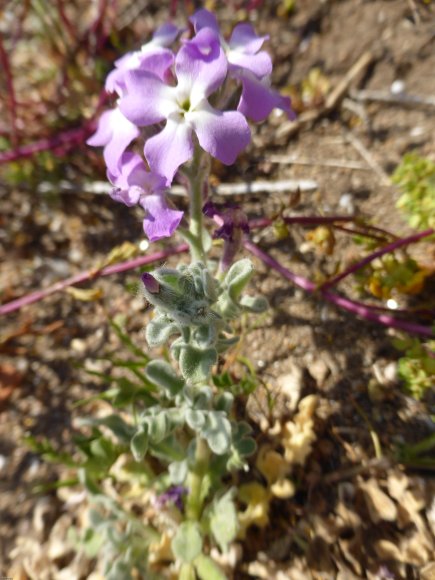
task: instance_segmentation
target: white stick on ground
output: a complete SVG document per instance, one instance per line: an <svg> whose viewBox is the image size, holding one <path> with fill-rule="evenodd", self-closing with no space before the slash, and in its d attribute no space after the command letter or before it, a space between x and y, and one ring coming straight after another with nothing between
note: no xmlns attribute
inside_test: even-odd
<svg viewBox="0 0 435 580"><path fill-rule="evenodd" d="M315 181L307 179L297 180L293 179L275 181L259 180L260 181L220 184L212 188L214 193L221 196L246 195L266 192L270 193L285 192L312 192L318 189L318 185ZM98 181L84 184L79 186L64 180L54 184L47 182L42 182L37 189L38 193L86 193L100 195L109 193L113 190L113 186L109 182ZM174 185L169 190L170 194L177 196L187 196L185 187L181 185Z"/></svg>

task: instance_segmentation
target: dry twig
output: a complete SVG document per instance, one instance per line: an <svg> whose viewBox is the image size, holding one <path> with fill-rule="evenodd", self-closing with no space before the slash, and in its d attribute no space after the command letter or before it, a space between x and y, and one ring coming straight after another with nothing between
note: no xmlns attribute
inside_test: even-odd
<svg viewBox="0 0 435 580"><path fill-rule="evenodd" d="M348 130L345 130L346 137L349 142L360 155L367 163L370 167L378 176L382 185L387 186L391 185L390 177L388 175L374 158L373 156L358 137L352 132Z"/></svg>
<svg viewBox="0 0 435 580"><path fill-rule="evenodd" d="M401 93L395 94L385 90L351 90L350 93L351 98L359 102L378 102L396 106L411 107L431 108L435 107L435 97L414 95L406 93Z"/></svg>
<svg viewBox="0 0 435 580"><path fill-rule="evenodd" d="M302 128L310 125L319 119L333 111L340 103L349 91L350 86L354 80L364 72L373 63L375 56L370 50L362 54L339 83L329 94L326 99L324 106L316 110L303 113L293 122L285 123L276 131L276 138L289 137L295 134Z"/></svg>

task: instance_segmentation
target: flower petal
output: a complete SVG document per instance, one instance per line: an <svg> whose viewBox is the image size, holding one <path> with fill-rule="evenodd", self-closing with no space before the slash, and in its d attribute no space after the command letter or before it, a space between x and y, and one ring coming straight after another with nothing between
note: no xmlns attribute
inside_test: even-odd
<svg viewBox="0 0 435 580"><path fill-rule="evenodd" d="M150 241L155 241L165 237L170 237L178 226L183 216L184 212L175 210L168 207L163 195L159 194L143 196L141 203L147 213L143 223L144 230Z"/></svg>
<svg viewBox="0 0 435 580"><path fill-rule="evenodd" d="M211 107L205 100L199 108L193 112L186 114L186 118L192 125L197 135L200 144L202 148L225 164L233 164L237 156L250 142L250 130L247 122L245 118L241 113L234 111L226 111L222 112Z"/></svg>
<svg viewBox="0 0 435 580"><path fill-rule="evenodd" d="M251 72L259 78L272 74L272 61L269 55L264 50L256 54L246 54L242 52L230 50L227 54L229 65L229 69L231 72L235 72L239 69L245 69Z"/></svg>
<svg viewBox="0 0 435 580"><path fill-rule="evenodd" d="M191 40L186 42L181 48L178 53L175 62L176 73L178 81L177 90L179 94L184 94L190 98L191 102L195 103L208 96L221 86L226 76L228 67L226 58L223 50L221 46L219 38L215 32L209 28L204 28Z"/></svg>
<svg viewBox="0 0 435 580"><path fill-rule="evenodd" d="M202 28L209 28L213 30L219 34L219 26L216 18L214 14L209 11L205 9L201 9L196 12L191 16L189 20L194 25L195 32L199 32Z"/></svg>
<svg viewBox="0 0 435 580"><path fill-rule="evenodd" d="M168 181L172 181L173 176L179 167L193 156L192 130L187 123L182 120L169 118L165 127L161 132L147 140L145 147L145 156L152 171L166 177Z"/></svg>
<svg viewBox="0 0 435 580"><path fill-rule="evenodd" d="M87 139L86 143L91 146L105 146L110 140L112 136L113 130L111 120L115 110L110 110L102 113L98 121L97 128L95 132L92 136Z"/></svg>
<svg viewBox="0 0 435 580"><path fill-rule="evenodd" d="M129 70L143 70L151 73L164 81L170 68L174 61L174 56L171 50L154 46L145 52L139 51L129 53L114 63L116 68L109 73L105 83L105 87L108 92L117 92L120 97L126 93L126 85L125 76Z"/></svg>
<svg viewBox="0 0 435 580"><path fill-rule="evenodd" d="M124 115L133 123L139 126L147 126L162 121L172 112L178 108L175 98L174 88L166 85L156 76L146 71L135 70L126 72L125 79L127 94L121 98L119 106Z"/></svg>
<svg viewBox="0 0 435 580"><path fill-rule="evenodd" d="M171 23L165 23L156 29L152 37L151 41L142 47L142 49L148 45L158 46L163 47L168 47L176 40L177 36L185 30Z"/></svg>
<svg viewBox="0 0 435 580"><path fill-rule="evenodd" d="M160 193L167 189L168 184L165 178L152 172L147 171L146 165L143 160L138 154L131 152L125 152L122 156L119 164L120 168L116 175L108 171L108 175L109 181L116 187L110 194L113 199L123 203L128 206L136 205L144 196Z"/></svg>
<svg viewBox="0 0 435 580"><path fill-rule="evenodd" d="M257 53L261 48L264 42L269 39L268 35L261 37L257 35L251 24L247 23L243 23L236 25L231 35L229 42L229 46L231 50L253 55Z"/></svg>
<svg viewBox="0 0 435 580"><path fill-rule="evenodd" d="M92 146L104 146L104 158L109 171L114 174L119 173L119 163L122 155L128 146L140 133L137 127L127 119L118 108L103 113L99 121L98 128L95 134L88 139L87 143Z"/></svg>
<svg viewBox="0 0 435 580"><path fill-rule="evenodd" d="M129 207L132 207L139 203L139 201L144 192L139 186L133 186L122 189L116 187L112 189L109 193L111 197L114 201L120 202L124 204Z"/></svg>
<svg viewBox="0 0 435 580"><path fill-rule="evenodd" d="M289 98L281 95L276 91L270 88L268 85L254 77L254 75L244 75L241 78L243 88L240 101L237 110L256 122L263 121L275 107L281 109L286 113L289 118L294 118L294 113L291 107L291 102Z"/></svg>

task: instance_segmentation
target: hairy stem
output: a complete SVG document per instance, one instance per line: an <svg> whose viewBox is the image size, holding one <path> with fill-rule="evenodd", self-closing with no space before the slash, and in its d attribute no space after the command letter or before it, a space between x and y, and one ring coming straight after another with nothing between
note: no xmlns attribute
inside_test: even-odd
<svg viewBox="0 0 435 580"><path fill-rule="evenodd" d="M188 520L199 521L203 507L202 484L205 476L208 470L210 455L210 451L207 442L202 438L198 436L196 441L195 464L191 469L188 476L187 482L189 490L189 494L187 498L186 507L186 516Z"/></svg>
<svg viewBox="0 0 435 580"><path fill-rule="evenodd" d="M186 174L189 182L190 222L189 229L190 235L187 239L190 247L192 261L200 261L205 262L204 235L203 215L202 210L204 202L204 190L206 182L208 179L210 165L208 156L197 146L191 166Z"/></svg>

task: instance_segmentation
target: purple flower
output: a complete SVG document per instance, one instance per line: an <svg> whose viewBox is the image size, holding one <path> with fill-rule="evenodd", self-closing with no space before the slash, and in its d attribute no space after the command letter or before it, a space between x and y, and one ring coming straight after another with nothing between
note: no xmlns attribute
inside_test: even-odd
<svg viewBox="0 0 435 580"><path fill-rule="evenodd" d="M166 24L157 29L151 41L142 46L141 50L128 53L115 62L115 68L107 77L105 87L108 92L115 92L121 97L126 91L125 76L128 71L137 69L148 71L163 80L170 76L170 69L174 61L173 52L164 47L169 46L176 38L182 29L170 24ZM87 144L94 146L103 146L106 165L111 173L116 173L119 169L118 164L123 153L133 140L139 136L140 130L124 116L117 106L116 108L101 115L96 132L88 139Z"/></svg>
<svg viewBox="0 0 435 580"><path fill-rule="evenodd" d="M120 96L126 93L125 79L126 73L131 70L144 70L149 72L164 80L170 75L170 68L174 61L174 55L170 50L156 47L153 50L130 52L114 63L116 67L108 76L105 83L105 89L109 92L115 92Z"/></svg>
<svg viewBox="0 0 435 580"><path fill-rule="evenodd" d="M138 137L140 133L139 129L124 116L117 106L116 108L105 112L101 115L96 132L87 140L87 144L93 146L104 146L103 154L108 170L115 175L119 170L119 163L124 152L133 140Z"/></svg>
<svg viewBox="0 0 435 580"><path fill-rule="evenodd" d="M169 86L155 75L139 70L128 72L125 77L127 93L120 101L121 112L135 125L146 126L166 121L165 126L161 132L147 140L145 147L145 156L152 170L171 180L180 165L192 158L194 149L193 133L195 133L201 147L213 156L226 164L232 164L240 152L250 142L250 131L245 117L238 111L220 111L212 107L206 99L221 86L227 74L227 62L218 38L210 28L203 28L194 39L185 43L178 53L175 62L175 74L178 82L177 86Z"/></svg>
<svg viewBox="0 0 435 580"><path fill-rule="evenodd" d="M143 222L143 228L150 241L155 241L172 235L182 219L183 212L172 209L168 206L163 193L167 188L167 180L161 176L146 170L145 164L139 155L131 152L126 152L121 157L120 170L115 173L108 172L108 178L115 187L111 194L112 198L130 207L138 204L142 206L146 212L146 216Z"/></svg>
<svg viewBox="0 0 435 580"><path fill-rule="evenodd" d="M160 286L158 281L150 273L146 272L141 275L141 280L145 287L147 291L151 293L152 294L158 294L160 290Z"/></svg>
<svg viewBox="0 0 435 580"><path fill-rule="evenodd" d="M117 92L121 97L125 90L124 76L127 71L139 69L151 72L163 80L168 76L168 72L173 63L174 59L173 52L167 48L176 40L176 38L184 30L172 24L168 23L159 27L153 35L152 40L142 46L139 51L130 52L115 61L115 68L108 76L106 80L105 87L108 92Z"/></svg>
<svg viewBox="0 0 435 580"><path fill-rule="evenodd" d="M241 23L236 25L228 42L220 35L219 26L215 16L205 8L196 12L190 19L194 27L196 33L205 28L209 28L213 30L219 38L228 60L230 73L240 69L245 69L253 73L260 78L272 72L272 62L270 56L264 51L260 51L264 42L269 36L258 37L250 23Z"/></svg>
<svg viewBox="0 0 435 580"><path fill-rule="evenodd" d="M175 485L168 488L164 493L159 495L156 499L156 503L159 508L165 507L169 503L173 503L181 512L183 509L183 496L187 494L187 489L181 485L175 486Z"/></svg>
<svg viewBox="0 0 435 580"><path fill-rule="evenodd" d="M264 121L274 108L282 109L287 115L289 119L295 119L295 114L291 107L291 98L280 95L280 93L270 88L270 77L265 77L260 79L246 70L240 77L243 86L240 101L238 105L237 110L249 118L256 122Z"/></svg>
<svg viewBox="0 0 435 580"><path fill-rule="evenodd" d="M242 94L237 110L253 120L257 122L264 120L274 108L282 109L291 118L295 116L291 108L290 98L282 96L277 92L270 88L270 75L272 71L272 62L269 55L261 49L264 42L269 36L258 37L250 23L243 23L236 25L228 42L220 35L217 20L213 14L204 9L197 12L190 19L197 32L206 27L215 31L226 54L229 66L229 75L242 83Z"/></svg>

